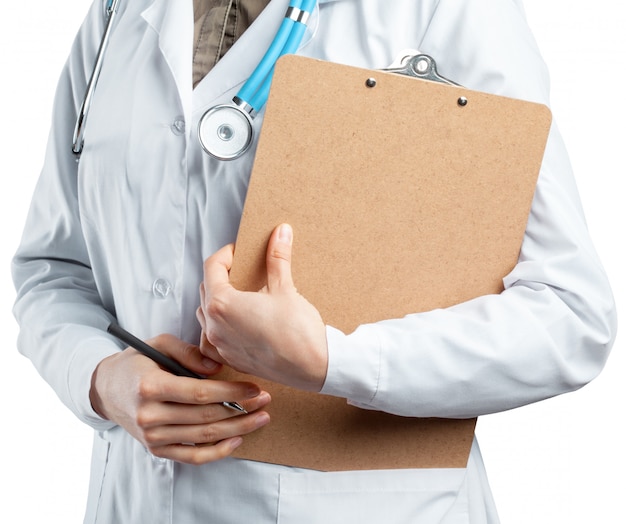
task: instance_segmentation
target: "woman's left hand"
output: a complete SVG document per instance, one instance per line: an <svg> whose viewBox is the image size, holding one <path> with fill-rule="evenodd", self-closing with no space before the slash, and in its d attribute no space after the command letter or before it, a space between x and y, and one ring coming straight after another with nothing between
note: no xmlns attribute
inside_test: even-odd
<svg viewBox="0 0 626 524"><path fill-rule="evenodd" d="M204 281L200 288L201 304L196 313L203 330L200 348L205 356L239 371L304 390L321 391L326 376L328 357L325 326L317 309L298 293L293 283L291 267L293 233L290 225L284 224L276 228L270 238L267 251L267 285L259 292L244 292L236 290L229 282L229 272L233 259L234 245L226 246L207 259L204 265Z"/></svg>

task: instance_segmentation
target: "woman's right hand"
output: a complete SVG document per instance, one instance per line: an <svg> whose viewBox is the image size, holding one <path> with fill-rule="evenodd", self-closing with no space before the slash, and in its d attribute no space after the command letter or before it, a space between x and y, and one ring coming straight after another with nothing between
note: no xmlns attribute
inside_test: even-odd
<svg viewBox="0 0 626 524"><path fill-rule="evenodd" d="M243 442L241 437L269 423L269 415L262 410L271 400L269 394L252 383L205 380L176 376L162 369L156 363L131 348L102 360L93 375L90 396L93 409L103 417L121 426L156 456L186 463L198 465L226 458ZM221 366L208 360L200 354L198 347L178 339L171 335L161 335L149 341L151 345L193 371L206 376L217 373ZM249 413L240 414L223 406L221 402L239 402Z"/></svg>

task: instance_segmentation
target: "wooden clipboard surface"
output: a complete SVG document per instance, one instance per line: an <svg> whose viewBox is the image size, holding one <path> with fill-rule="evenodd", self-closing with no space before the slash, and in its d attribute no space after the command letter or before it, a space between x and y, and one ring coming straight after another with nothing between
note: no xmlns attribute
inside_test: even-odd
<svg viewBox="0 0 626 524"><path fill-rule="evenodd" d="M417 79L287 55L277 65L235 249L231 280L238 289L257 290L264 286L265 248L272 229L284 221L294 227L293 275L298 290L317 307L326 323L349 333L361 324L449 306L486 294L501 293L503 279L517 261L551 122L550 111L545 106ZM329 471L369 469L466 467L476 420L423 419L402 417L350 407L344 399L303 392L229 371L222 377L255 381L272 394L270 425L245 438L235 457ZM372 76L377 84L371 89L365 83ZM468 98L467 106L456 103L461 96Z"/></svg>

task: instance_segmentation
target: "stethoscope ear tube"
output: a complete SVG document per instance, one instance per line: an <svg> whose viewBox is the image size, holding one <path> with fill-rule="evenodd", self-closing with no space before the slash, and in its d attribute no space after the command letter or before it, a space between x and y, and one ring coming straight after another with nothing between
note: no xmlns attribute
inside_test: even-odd
<svg viewBox="0 0 626 524"><path fill-rule="evenodd" d="M108 0L106 8L108 18L104 33L97 53L93 70L87 86L86 92L80 108L75 127L73 136L72 151L75 155L80 155L83 149L85 128L92 100L101 70L109 39L114 20L116 17L120 0Z"/></svg>

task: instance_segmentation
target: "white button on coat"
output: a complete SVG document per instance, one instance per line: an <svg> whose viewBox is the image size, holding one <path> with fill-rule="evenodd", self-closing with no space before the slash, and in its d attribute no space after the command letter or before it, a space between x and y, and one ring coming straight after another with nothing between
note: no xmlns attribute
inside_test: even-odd
<svg viewBox="0 0 626 524"><path fill-rule="evenodd" d="M155 297L162 299L166 298L170 294L172 290L172 286L169 281L163 278L158 278L153 282L152 291Z"/></svg>

